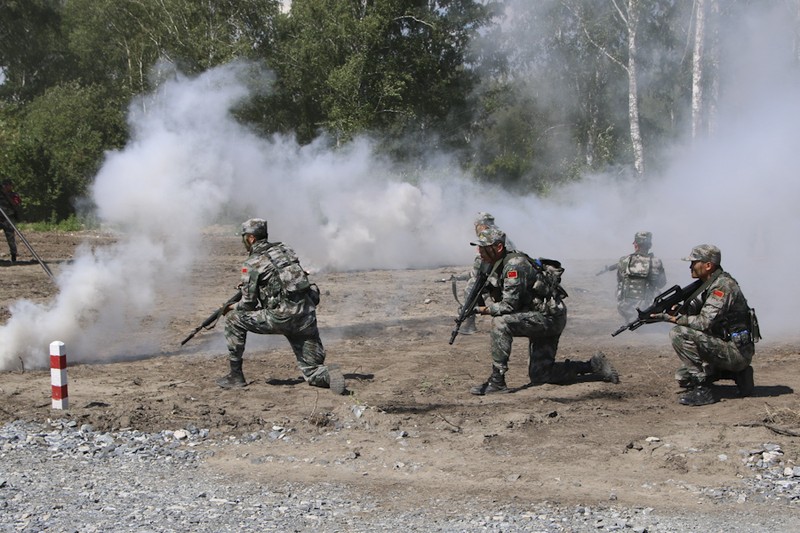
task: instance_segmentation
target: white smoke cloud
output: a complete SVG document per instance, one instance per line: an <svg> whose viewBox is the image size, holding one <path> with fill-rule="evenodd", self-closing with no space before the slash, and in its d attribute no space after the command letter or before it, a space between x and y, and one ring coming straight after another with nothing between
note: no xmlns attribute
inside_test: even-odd
<svg viewBox="0 0 800 533"><path fill-rule="evenodd" d="M707 242L721 246L724 265L739 279L752 305L759 309L765 334L794 333L788 318L800 294L791 282L796 255L792 244L798 228L798 140L800 136L800 105L796 69L791 72L785 57L774 54L774 43L753 41L733 66L730 96L721 107L719 134L699 145L675 150L674 161L662 175L641 183L593 175L546 198L509 194L497 188L478 185L444 157L411 182L392 172L365 138L333 152L323 141L302 147L288 137L261 138L235 121L230 110L247 96L242 65L227 65L192 79L176 74L154 94L134 104L130 115L133 137L125 149L108 154L92 188L100 220L120 233L118 243L104 248L82 247L58 275L59 293L51 303L36 304L22 299L11 306L12 317L0 330L0 369L9 369L21 356L27 367L47 366L46 348L53 339L63 340L78 357L94 360L138 353L158 353L157 324L148 323L150 342L126 348L120 341L182 287L198 254L205 253L201 231L227 214L238 218L230 226L255 215L269 219L271 239L288 242L300 255L306 267L342 270L470 265L474 252L467 244L472 237L472 220L478 211L491 211L519 248L534 255L568 259L597 259L597 266L630 251L633 234L641 229L654 232L655 251L669 266L670 283L690 283L687 265L676 262L696 244ZM769 17L749 20L752 35L762 35L768 23L773 37L791 30ZM757 65L759 77L744 75Z"/></svg>

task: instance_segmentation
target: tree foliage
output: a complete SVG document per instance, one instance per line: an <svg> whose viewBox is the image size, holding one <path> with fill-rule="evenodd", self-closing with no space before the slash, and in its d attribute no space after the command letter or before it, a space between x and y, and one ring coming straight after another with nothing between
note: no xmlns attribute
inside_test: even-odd
<svg viewBox="0 0 800 533"><path fill-rule="evenodd" d="M467 67L470 42L476 33L492 19L492 6L469 0L393 0L373 1L351 0L293 0L291 13L280 19L275 47L261 50L269 64L277 73L277 89L272 98L275 131L294 131L301 142L307 142L323 132L333 135L337 142L346 142L358 133L373 132L390 136L421 135L431 132L445 133L452 121L468 123L466 98L477 82L474 72Z"/></svg>
<svg viewBox="0 0 800 533"><path fill-rule="evenodd" d="M447 150L478 180L545 195L555 184L579 178L585 170L657 168L660 153L655 148L690 132L692 107L692 68L708 58L692 57L694 3L675 0L292 0L290 12L277 0L6 0L0 3L0 173L14 178L27 201L29 219L63 219L73 214L107 150L125 145L128 133L124 118L132 99L161 83L153 66L167 60L189 75L238 59L269 67L274 81L266 84L262 75L253 76L253 97L235 111L238 118L264 134L286 133L307 144L323 136L339 146L362 134L374 137L388 154L401 161L416 162L425 150ZM798 0L715 0L705 23L714 29L714 69L724 54L717 47L724 45L731 18L749 9L780 9L800 28ZM719 96L719 77L709 77L708 95ZM798 29L786 52L797 57ZM713 100L705 111L710 132L713 121Z"/></svg>
<svg viewBox="0 0 800 533"><path fill-rule="evenodd" d="M121 147L125 139L125 125L118 107L100 86L82 86L75 81L50 88L29 105L21 122L17 162L15 176L26 199L26 216L33 220L51 219L62 220L75 211L74 200L85 195L88 183L98 169L105 150ZM26 162L34 162L36 166L27 166Z"/></svg>
<svg viewBox="0 0 800 533"><path fill-rule="evenodd" d="M57 0L4 0L0 5L0 65L5 81L0 87L0 99L6 102L27 102L50 86L70 78L73 64L70 52L65 39L63 28L61 2Z"/></svg>

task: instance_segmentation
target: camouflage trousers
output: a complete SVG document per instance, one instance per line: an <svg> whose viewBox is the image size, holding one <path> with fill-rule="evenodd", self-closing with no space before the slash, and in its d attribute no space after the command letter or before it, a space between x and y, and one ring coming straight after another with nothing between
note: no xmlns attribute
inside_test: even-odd
<svg viewBox="0 0 800 533"><path fill-rule="evenodd" d="M244 311L235 309L227 313L224 332L230 360L235 361L242 360L248 332L260 334L283 334L289 342L295 355L298 367L309 384L316 386L325 386L329 384L328 368L323 365L325 358L325 351L320 339L315 312L290 319L278 319L266 310Z"/></svg>
<svg viewBox="0 0 800 533"><path fill-rule="evenodd" d="M551 382L554 372L558 374L558 368L555 361L560 336L566 326L567 318L566 309L563 313L551 315L533 311L496 316L492 318L491 343L491 353L494 367L503 374L507 371L512 347L513 337L527 337L529 344L528 348L529 362L529 376L532 382L540 383Z"/></svg>
<svg viewBox="0 0 800 533"><path fill-rule="evenodd" d="M752 343L740 347L731 341L726 341L703 332L684 326L674 326L670 332L670 339L673 347L684 366L676 372L675 379L679 381L691 380L702 383L709 377L713 376L716 370L738 372L746 368L751 362L754 352L754 347Z"/></svg>
<svg viewBox="0 0 800 533"><path fill-rule="evenodd" d="M2 218L2 222L0 222L0 226L5 234L9 249L11 255L16 256L17 254L17 250L16 237L15 232L13 228L4 218L0 217Z"/></svg>

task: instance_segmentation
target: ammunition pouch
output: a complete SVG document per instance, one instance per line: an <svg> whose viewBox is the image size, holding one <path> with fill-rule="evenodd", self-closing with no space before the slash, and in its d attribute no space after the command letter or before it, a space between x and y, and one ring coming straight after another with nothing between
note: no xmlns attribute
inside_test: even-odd
<svg viewBox="0 0 800 533"><path fill-rule="evenodd" d="M736 332L732 333L731 332L729 340L733 342L736 346L740 348L744 346L752 344L754 341L750 331L746 330Z"/></svg>

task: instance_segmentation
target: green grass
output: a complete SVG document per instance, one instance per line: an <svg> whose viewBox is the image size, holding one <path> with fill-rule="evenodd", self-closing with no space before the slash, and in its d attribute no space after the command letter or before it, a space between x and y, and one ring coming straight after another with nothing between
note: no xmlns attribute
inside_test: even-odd
<svg viewBox="0 0 800 533"><path fill-rule="evenodd" d="M19 223L18 226L21 231L31 231L46 232L51 231L70 232L81 231L91 229L96 229L97 225L83 219L80 219L72 214L69 218L59 221L45 221L25 223Z"/></svg>

